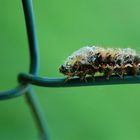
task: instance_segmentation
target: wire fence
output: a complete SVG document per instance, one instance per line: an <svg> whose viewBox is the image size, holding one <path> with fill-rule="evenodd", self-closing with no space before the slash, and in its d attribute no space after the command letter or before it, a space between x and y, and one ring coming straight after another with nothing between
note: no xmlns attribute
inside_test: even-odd
<svg viewBox="0 0 140 140"><path fill-rule="evenodd" d="M0 99L2 100L16 97L24 94L31 109L37 125L38 127L40 138L42 140L49 140L48 130L46 120L41 107L35 93L34 92L31 85L28 83L19 83L19 84L16 88L6 91L1 91L0 94ZM33 11L32 0L22 0L22 2L25 18L26 25L28 38L29 46L30 58L30 62L29 73L33 75L37 75L38 73L39 63L38 58L39 60L38 49L38 45L37 40L35 27L34 20L34 15Z"/></svg>
<svg viewBox="0 0 140 140"><path fill-rule="evenodd" d="M83 82L78 78L74 78L70 80L67 82L65 82L65 78L46 78L38 76L39 64L38 44L37 42L36 31L34 20L34 15L33 11L32 0L22 0L23 10L24 10L25 20L27 31L28 40L29 44L30 60L29 74L27 74L23 73L19 74L18 79L19 84L16 88L9 90L0 92L0 100L8 99L17 97L18 96L25 95L28 103L32 111L32 112L37 124L41 140L48 140L50 139L46 121L41 107L35 93L32 88L32 85L36 85L46 87L65 87L84 86L89 86L106 85L125 84L131 84L140 83L140 76L135 77L131 76L125 76L121 79L117 76L111 76L109 80L103 79L103 77L101 76L95 77L95 81L94 82L92 78L87 78L87 82Z"/></svg>

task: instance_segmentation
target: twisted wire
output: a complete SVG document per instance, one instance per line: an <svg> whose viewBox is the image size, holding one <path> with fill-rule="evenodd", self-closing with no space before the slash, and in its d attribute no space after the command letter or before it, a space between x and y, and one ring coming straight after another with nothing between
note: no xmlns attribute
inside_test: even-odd
<svg viewBox="0 0 140 140"><path fill-rule="evenodd" d="M26 99L30 107L32 112L40 134L40 139L44 140L48 140L49 138L48 133L48 129L46 124L46 120L45 118L42 110L37 97L34 92L31 85L27 83L19 83L19 85L15 88L10 90L4 91L0 91L0 100L8 99L12 98L25 94ZM34 19L33 8L32 4L32 0L22 0L22 2L24 13L26 26L27 30L27 34L29 46L30 58L30 62L29 73L35 75L37 75L39 67L37 66L39 65L38 46L36 34Z"/></svg>
<svg viewBox="0 0 140 140"><path fill-rule="evenodd" d="M23 7L24 11L25 18L27 31L28 40L29 44L30 60L30 66L29 73L35 75L39 74L38 73L39 66L39 59L38 46L36 33L34 19L33 11L32 0L22 0ZM34 93L32 88L29 90L27 90L25 95L27 102L28 102L31 109L37 125L38 127L39 132L41 140L48 140L49 138L47 124L44 115L37 97L35 93Z"/></svg>

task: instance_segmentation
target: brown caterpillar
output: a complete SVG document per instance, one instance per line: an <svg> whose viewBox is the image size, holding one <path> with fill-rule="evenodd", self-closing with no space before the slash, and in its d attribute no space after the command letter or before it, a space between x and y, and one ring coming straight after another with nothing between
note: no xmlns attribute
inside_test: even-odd
<svg viewBox="0 0 140 140"><path fill-rule="evenodd" d="M78 77L82 80L86 80L86 76L89 75L94 79L95 74L98 72L103 74L106 78L107 80L113 74L123 77L125 75L131 75L135 76L140 74L140 55L136 53L137 52L133 49L129 48L122 48L124 49L118 48L108 48L96 47L94 46L90 47L86 46L88 47L84 47L76 51L71 55L68 57L64 64L60 66L59 71L63 74L67 76L67 79L69 79L76 76Z"/></svg>

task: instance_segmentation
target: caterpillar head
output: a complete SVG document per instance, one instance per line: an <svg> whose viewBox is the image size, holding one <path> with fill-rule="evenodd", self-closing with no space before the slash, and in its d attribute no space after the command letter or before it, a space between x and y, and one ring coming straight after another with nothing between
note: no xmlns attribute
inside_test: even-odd
<svg viewBox="0 0 140 140"><path fill-rule="evenodd" d="M69 70L66 66L62 65L61 65L59 69L59 72L65 75L68 75L69 71Z"/></svg>

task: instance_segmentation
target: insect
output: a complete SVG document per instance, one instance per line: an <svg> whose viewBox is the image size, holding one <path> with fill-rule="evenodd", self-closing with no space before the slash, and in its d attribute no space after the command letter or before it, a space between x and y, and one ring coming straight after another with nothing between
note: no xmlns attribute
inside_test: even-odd
<svg viewBox="0 0 140 140"><path fill-rule="evenodd" d="M59 69L60 73L61 73L67 76L67 80L71 79L71 78L76 76L80 78L80 80L86 80L87 75L91 76L94 79L96 73L102 73L105 78L107 79L111 78L109 77L114 74L117 75L122 78L125 75L131 75L135 76L140 74L140 55L136 53L137 52L133 49L129 48L105 48L93 46L92 47L86 46L76 51L69 56L66 60L63 65L61 65Z"/></svg>

